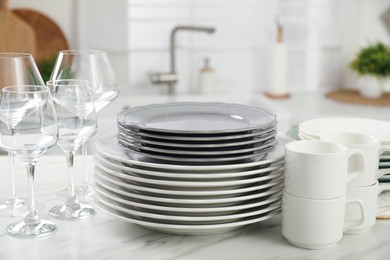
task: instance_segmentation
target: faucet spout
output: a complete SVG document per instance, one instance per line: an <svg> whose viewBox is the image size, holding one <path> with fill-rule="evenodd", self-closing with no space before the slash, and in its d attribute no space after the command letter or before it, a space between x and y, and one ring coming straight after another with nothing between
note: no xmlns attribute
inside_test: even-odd
<svg viewBox="0 0 390 260"><path fill-rule="evenodd" d="M159 84L168 84L168 95L174 95L175 93L176 84L178 80L178 76L176 70L175 56L176 44L175 40L177 32L182 31L196 31L208 33L215 33L215 28L213 27L182 25L173 28L170 35L170 72L161 74L161 73L157 74L153 74L150 78L152 83Z"/></svg>
<svg viewBox="0 0 390 260"><path fill-rule="evenodd" d="M215 32L215 28L213 27L198 26L184 25L186 26L181 25L173 28L171 32L170 41L170 73L172 74L176 74L175 57L176 42L175 39L176 33L179 31L196 31L210 33L210 34Z"/></svg>

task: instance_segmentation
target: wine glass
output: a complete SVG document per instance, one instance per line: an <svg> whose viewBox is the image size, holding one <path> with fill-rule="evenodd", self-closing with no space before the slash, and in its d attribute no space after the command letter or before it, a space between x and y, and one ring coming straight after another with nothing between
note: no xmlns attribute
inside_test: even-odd
<svg viewBox="0 0 390 260"><path fill-rule="evenodd" d="M73 162L76 151L82 144L96 133L97 127L97 122L95 108L92 98L92 92L88 81L82 80L73 80L59 80L49 81L48 84L52 91L54 104L57 114L59 133L58 144L64 152L66 156L68 172L68 197L63 205L53 207L49 212L51 217L62 220L83 220L93 216L96 211L89 205L80 203L76 198L73 180Z"/></svg>
<svg viewBox="0 0 390 260"><path fill-rule="evenodd" d="M21 159L26 168L27 172L29 192L28 205L28 210L24 220L11 224L7 228L8 234L15 237L26 238L35 238L48 236L57 228L53 222L46 220L40 219L37 214L34 197L34 173L36 162L48 149L56 144L58 137L58 129L55 112L49 89L46 87L30 85L20 85L2 88L0 107L0 146L4 149Z"/></svg>
<svg viewBox="0 0 390 260"><path fill-rule="evenodd" d="M20 85L34 85L45 86L38 69L32 56L33 55L22 53L0 53L0 89L1 89L7 86ZM28 200L16 197L14 168L14 158L13 153L9 153L9 165L10 169L9 178L9 198L2 203L0 203L0 208L12 209L13 216L25 214L27 210L27 201Z"/></svg>
<svg viewBox="0 0 390 260"><path fill-rule="evenodd" d="M59 53L57 60L50 79L52 80L65 79L81 79L89 81L92 90L96 113L97 113L115 99L119 92L118 85L114 73L107 55L104 51L92 50L64 50ZM87 200L92 191L88 180L87 163L87 145L85 141L82 146L82 182L80 186L76 188L76 193ZM61 197L66 196L66 191L61 191L57 194Z"/></svg>

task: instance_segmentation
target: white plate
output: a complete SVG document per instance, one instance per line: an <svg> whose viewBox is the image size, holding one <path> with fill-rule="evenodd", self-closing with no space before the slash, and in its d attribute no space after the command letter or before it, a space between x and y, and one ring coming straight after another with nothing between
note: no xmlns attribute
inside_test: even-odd
<svg viewBox="0 0 390 260"><path fill-rule="evenodd" d="M190 207L186 205L180 205L169 203L166 204L162 203L152 203L147 200L137 199L132 196L135 194L130 194L124 195L120 189L119 192L102 182L102 184L96 183L94 188L96 193L98 195L123 204L123 208L129 206L130 208L141 211L156 212L162 214L190 216L218 216L231 214L239 212L246 212L253 211L261 207L272 204L281 203L280 199L281 189L274 188L264 193L256 202L260 202L264 204L253 207L250 206L254 204L254 200L250 201L244 201L241 203L235 205L239 206L248 204L246 208L240 210L236 210L234 205L227 205L217 206L214 204L205 204L205 206L197 205L200 207ZM264 198L262 202L260 198ZM108 186L108 189L104 188Z"/></svg>
<svg viewBox="0 0 390 260"><path fill-rule="evenodd" d="M196 149L219 149L223 151L223 149L235 149L235 147L243 147L249 145L253 145L265 142L271 138L276 136L276 131L273 131L266 135L256 136L248 138L244 138L245 141L234 139L221 142L220 141L214 142L207 141L207 143L203 142L180 142L169 140L160 140L156 141L156 139L151 140L134 136L119 132L118 137L129 142L137 143L141 145L147 144L153 147L159 147L167 149L175 149L190 150L192 151Z"/></svg>
<svg viewBox="0 0 390 260"><path fill-rule="evenodd" d="M302 140L317 140L316 138L309 136L300 131L298 134L298 137Z"/></svg>
<svg viewBox="0 0 390 260"><path fill-rule="evenodd" d="M247 202L247 201L255 199L263 198L270 195L281 192L283 188L283 182L277 181L273 181L274 184L268 188L257 191L241 196L225 198L192 198L190 199L177 196L173 198L169 198L156 195L147 195L127 189L122 188L119 186L106 181L98 176L95 176L95 180L96 184L95 189L99 190L103 192L102 188L104 188L110 196L106 195L110 198L126 204L126 201L143 200L148 204L151 202L159 205L183 207L195 205L198 207L220 207Z"/></svg>
<svg viewBox="0 0 390 260"><path fill-rule="evenodd" d="M104 195L108 193L101 192L99 189L96 199L101 203L106 205L107 207L121 211L125 213L140 217L148 218L163 221L169 221L174 223L172 224L178 224L181 222L184 224L189 224L188 222L193 225L196 224L214 224L226 222L230 222L245 218L270 212L270 211L279 210L281 206L280 201L272 204L267 204L260 207L255 208L251 211L247 211L243 213L229 214L225 215L209 216L196 216L180 215L180 213L176 212L172 215L167 213L150 211L130 206L120 202L110 199L109 196Z"/></svg>
<svg viewBox="0 0 390 260"><path fill-rule="evenodd" d="M156 222L152 221L152 220L140 218L130 214L125 213L119 210L113 209L103 204L98 201L95 201L95 206L100 210L108 214L131 223L137 224L145 228L161 232L170 234L187 235L205 235L216 234L231 231L243 227L243 226L263 221L280 214L280 210L272 211L272 212L259 215L242 220L230 223L219 224L209 225L188 225L168 224Z"/></svg>
<svg viewBox="0 0 390 260"><path fill-rule="evenodd" d="M128 156L132 156L136 155L144 158L144 160L149 160L153 162L162 164L185 165L199 166L210 165L224 165L236 163L247 163L259 161L266 157L269 152L273 150L275 146L270 146L259 151L256 151L249 154L232 156L218 157L205 156L199 157L194 157L183 155L183 157L173 156L172 155L156 154L142 150L142 151L135 150L135 149L126 145L119 141L119 145L125 150Z"/></svg>
<svg viewBox="0 0 390 260"><path fill-rule="evenodd" d="M283 172L275 173L270 176L266 176L270 179L268 180L263 180L262 183L256 182L250 183L246 185L239 185L223 187L216 187L206 188L202 187L194 188L192 186L184 187L170 187L158 185L148 184L139 185L140 183L135 182L131 181L112 175L106 173L97 169L95 173L98 176L109 182L127 189L132 189L140 191L174 195L191 196L211 196L232 194L236 194L243 191L248 192L248 190L258 190L263 189L274 186L276 182L283 182L284 180ZM258 178L264 178L263 176Z"/></svg>
<svg viewBox="0 0 390 260"><path fill-rule="evenodd" d="M162 164L156 163L136 154L128 155L117 143L116 133L115 132L102 137L95 143L97 152L109 158L125 163L138 166L161 169L179 170L188 171L209 171L207 172L215 171L239 169L248 168L267 164L282 160L284 157L284 148L285 144L294 140L282 134L277 134L277 143L275 149L268 154L266 158L259 161L247 163L220 165L184 165Z"/></svg>
<svg viewBox="0 0 390 260"><path fill-rule="evenodd" d="M270 127L260 131L254 131L249 133L241 134L222 135L206 136L189 136L167 135L162 135L146 132L134 132L126 128L119 123L118 124L118 131L128 135L136 137L142 139L150 138L158 140L167 142L172 140L176 142L190 142L197 143L206 142L231 141L251 138L258 137L273 135L276 130L276 124Z"/></svg>
<svg viewBox="0 0 390 260"><path fill-rule="evenodd" d="M168 169L166 164L154 164L150 167L142 165L138 165L122 162L106 156L98 152L95 153L99 155L107 160L112 162L116 164L120 164L130 168L142 169L161 172L176 173L185 173L202 174L225 173L231 173L247 171L255 170L263 168L267 168L275 164L279 164L284 162L284 157L281 157L280 159L270 163L266 163L261 165L253 165L249 167L237 168L227 169L229 168L213 169L209 169L207 165L203 166L205 170L199 167L195 168L179 169L173 167ZM156 168L161 165L163 168ZM177 166L176 164L172 166Z"/></svg>
<svg viewBox="0 0 390 260"><path fill-rule="evenodd" d="M333 132L338 131L362 133L369 134L375 136L381 140L382 144L390 144L390 122L386 121L371 119L363 118L341 117L332 117L328 118L320 118L306 121L299 124L299 131L304 134L308 137L312 137L319 140L321 134L328 132Z"/></svg>
<svg viewBox="0 0 390 260"><path fill-rule="evenodd" d="M155 179L147 178L139 176L134 176L122 171L114 171L100 164L96 164L95 170L96 174L101 175L102 172L109 176L114 176L122 179L122 180L147 184L154 187L166 187L172 189L190 189L192 190L197 189L201 190L210 189L215 189L222 188L224 189L237 187L241 187L256 183L256 185L265 184L271 180L283 176L284 172L284 167L273 171L269 171L269 174L264 173L263 176L236 180L231 180L195 181L184 181L167 180Z"/></svg>
<svg viewBox="0 0 390 260"><path fill-rule="evenodd" d="M194 102L183 102L179 103L157 104L132 108L122 111L118 115L118 121L124 125L144 130L153 131L161 133L188 134L199 134L232 133L264 128L272 124L276 121L276 116L260 108L246 106L237 104Z"/></svg>
<svg viewBox="0 0 390 260"><path fill-rule="evenodd" d="M254 211L260 207L282 202L281 201L281 196L282 192L277 192L269 196L251 201L246 203L224 206L216 206L212 205L206 206L190 206L186 205L182 206L158 204L151 203L146 201L131 199L124 199L114 193L102 188L94 187L96 192L94 195L96 199L105 198L109 199L112 201L118 202L122 204L122 207L136 209L139 211L153 212L161 214L191 216L223 216L240 213Z"/></svg>
<svg viewBox="0 0 390 260"><path fill-rule="evenodd" d="M193 180L204 179L228 179L232 180L237 179L241 179L244 177L249 177L253 175L261 175L270 171L279 169L284 166L284 161L278 161L269 165L260 166L252 170L243 171L223 172L214 173L212 172L207 172L199 173L180 171L182 172L175 172L161 171L158 169L148 169L132 167L131 165L125 165L117 161L109 159L97 153L96 153L94 158L96 163L104 166L114 171L123 171L127 174L138 174L152 177L165 178L173 180L178 179L189 179Z"/></svg>
<svg viewBox="0 0 390 260"><path fill-rule="evenodd" d="M116 179L111 176L107 176L107 174L99 176L105 179L104 180L108 182L128 189L146 193L159 194L162 196L173 196L171 197L179 196L183 196L192 197L196 196L201 197L206 197L210 198L215 197L229 197L238 196L259 190L269 187L269 186L264 187L259 185L251 185L247 187L241 188L232 189L196 190L179 190L175 189L171 190L164 188L147 187L133 184L129 183L124 184L120 179Z"/></svg>
<svg viewBox="0 0 390 260"><path fill-rule="evenodd" d="M276 138L269 138L265 141L254 146L249 148L248 147L240 148L229 150L215 150L211 148L204 150L200 151L196 150L189 151L189 150L172 149L159 148L148 146L146 146L141 143L132 141L124 138L118 134L118 141L123 145L130 148L144 153L149 155L149 152L158 153L162 155L176 158L179 156L183 156L189 155L190 158L197 156L208 157L205 159L209 159L209 156L217 156L224 159L227 158L224 156L235 155L236 158L241 154L251 153L252 152L257 153L261 153L266 151L273 147L276 143ZM234 157L230 158L228 159L233 159ZM183 158L179 158L180 161Z"/></svg>

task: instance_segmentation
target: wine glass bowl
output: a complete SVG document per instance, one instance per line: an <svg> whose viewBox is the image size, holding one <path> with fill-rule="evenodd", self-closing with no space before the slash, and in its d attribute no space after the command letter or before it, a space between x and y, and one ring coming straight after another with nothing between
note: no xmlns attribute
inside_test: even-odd
<svg viewBox="0 0 390 260"><path fill-rule="evenodd" d="M93 100L95 104L95 109L97 113L111 102L117 97L119 90L114 73L106 53L98 50L65 50L60 52L51 76L50 80L69 79L80 79L89 81L92 90Z"/></svg>
<svg viewBox="0 0 390 260"><path fill-rule="evenodd" d="M0 54L0 89L9 86L24 85L45 86L38 69L32 56L32 55L24 53L15 53L5 52ZM0 208L5 208L12 209L12 215L22 215L26 213L27 200L16 197L14 170L14 161L13 154L9 152L9 160L10 174L9 172L10 183L9 198L2 202ZM24 115L20 114L18 118L14 113L15 118L4 119L8 125L16 125ZM28 109L23 111L27 113ZM28 106L27 104L23 104Z"/></svg>
<svg viewBox="0 0 390 260"><path fill-rule="evenodd" d="M63 205L53 207L49 212L51 217L62 220L83 220L93 216L96 212L91 206L79 202L76 197L73 180L73 162L75 153L80 146L96 133L97 128L97 124L95 108L92 98L92 92L88 81L82 80L76 80L54 80L48 82L48 87L52 89L54 105L56 110L59 130L58 144L65 154L67 162L69 185L67 193L68 197Z"/></svg>
<svg viewBox="0 0 390 260"><path fill-rule="evenodd" d="M57 228L53 222L46 220L40 219L37 214L34 197L34 180L35 166L36 162L48 149L56 144L58 137L58 129L54 107L51 99L50 90L46 87L31 85L20 85L18 86L3 87L0 104L0 146L4 149L21 159L26 168L27 172L29 188L29 197L28 210L24 220L11 224L7 228L8 234L15 237L26 238L36 238L48 236Z"/></svg>

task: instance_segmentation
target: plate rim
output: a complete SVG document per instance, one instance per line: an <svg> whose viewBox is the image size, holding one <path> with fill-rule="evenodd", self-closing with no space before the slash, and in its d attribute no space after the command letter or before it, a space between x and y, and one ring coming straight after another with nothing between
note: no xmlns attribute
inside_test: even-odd
<svg viewBox="0 0 390 260"><path fill-rule="evenodd" d="M169 205L159 205L149 204L137 202L122 202L118 200L126 201L125 199L117 198L114 199L110 198L110 195L102 195L114 201L131 206L133 206L129 204L142 204L134 207L139 207L152 209L162 211L167 211L187 213L211 213L230 212L234 211L247 210L251 208L254 208L271 204L278 202L277 200L282 191L277 189L276 185L274 189L268 190L269 192L257 198L261 198L265 196L271 196L266 199L264 203L259 205L252 203L256 205L252 207L249 203L247 208L241 209L236 209L234 208L237 204L221 206L210 207L205 206L208 205L216 204L218 203L213 203L207 204L206 202L204 207L185 207ZM115 190L110 192L115 193ZM105 193L103 192L100 190L101 193ZM103 185L100 186L104 188ZM115 195L111 195L112 197ZM267 199L272 198L269 200Z"/></svg>
<svg viewBox="0 0 390 260"><path fill-rule="evenodd" d="M270 170L275 170L284 166L284 162L282 161L271 163L271 165L265 168L259 168L251 170L246 171L232 172L221 172L209 173L211 172L203 173L183 173L165 172L167 171L161 172L157 171L158 169L153 170L145 169L140 169L127 166L122 164L118 165L106 160L111 160L108 158L101 158L105 156L100 154L96 153L93 159L97 159L99 164L102 162L108 164L113 167L126 171L132 171L139 174L160 177L168 178L175 177L183 179L189 178L196 179L215 179L247 177L256 174L260 174L266 172Z"/></svg>
<svg viewBox="0 0 390 260"><path fill-rule="evenodd" d="M222 136L194 136L172 135L159 135L158 133L140 132L134 132L128 129L127 129L118 122L117 125L119 131L119 128L125 128L122 130L129 132L134 135L138 135L141 137L147 137L151 138L168 140L189 141L219 141L235 139L239 139L253 137L258 135L262 135L267 134L270 132L276 131L277 133L277 123L273 126L264 130L260 131L255 131L250 133L242 134L233 134Z"/></svg>
<svg viewBox="0 0 390 260"><path fill-rule="evenodd" d="M138 177L116 172L106 168L104 166L95 168L95 174L102 172L107 175L132 181L144 183L151 185L155 185L167 187L184 188L213 188L228 187L232 187L240 185L247 185L261 181L265 181L273 177L279 178L279 175L283 177L284 173L284 167L282 168L270 171L268 175L257 177L252 178L235 180L223 181L216 181L212 183L210 182L178 181L160 180Z"/></svg>
<svg viewBox="0 0 390 260"><path fill-rule="evenodd" d="M307 126L314 125L312 124L318 125L318 122L324 121L335 120L341 121L345 122L346 120L361 121L360 125L368 125L372 126L373 123L381 124L382 125L388 125L386 126L390 128L390 122L385 120L367 118L357 117L323 117L319 118L316 118L307 120L302 122L298 124L298 129L303 132L306 136L311 137L314 139L319 139L320 132L319 134L317 130L317 134L311 130L310 131L310 126L308 131ZM380 139L382 144L388 144L390 141L390 135L388 135L388 138L381 137L377 136L378 139ZM361 132L366 132L367 134L376 135L373 133L368 133L367 131L363 131L359 130ZM374 128L379 128L377 127L371 127Z"/></svg>
<svg viewBox="0 0 390 260"><path fill-rule="evenodd" d="M112 132L105 135L98 139L95 143L96 148L96 152L100 153L108 158L112 158L125 163L130 164L147 167L154 168L166 169L183 170L200 171L221 170L230 169L228 170L247 168L266 164L278 161L284 158L284 149L284 145L289 142L294 141L293 139L279 132L276 137L278 141L275 147L275 151L279 147L280 151L275 156L274 151L270 152L267 157L271 154L275 158L268 158L264 159L254 162L233 164L221 165L183 165L165 164L150 162L141 161L135 158L131 158L121 149L117 143L108 143L115 148L115 155L109 153L105 147L108 144L102 144L103 141L107 142L107 139L113 137L118 133Z"/></svg>
<svg viewBox="0 0 390 260"><path fill-rule="evenodd" d="M172 231L164 231L170 233L176 233L172 230L177 230L186 231L189 235L190 231L194 231L205 230L209 231L214 230L221 230L221 228L224 232L226 228L238 228L247 225L252 224L266 220L271 218L280 214L280 210L274 211L276 212L271 212L261 217L256 218L248 220L239 221L230 223L205 225L179 225L158 223L150 222L143 220L132 219L124 216L118 215L103 208L99 205L95 203L95 206L100 210L104 212L109 215L113 216L128 222L149 228L154 228L159 229L170 230Z"/></svg>
<svg viewBox="0 0 390 260"><path fill-rule="evenodd" d="M165 133L200 134L230 133L248 131L261 127L265 127L276 121L277 116L271 113L264 109L257 107L238 104L233 103L213 102L170 102L172 103L152 104L143 106L139 106L127 109L119 112L117 116L117 120L124 123L125 125L137 128L143 130L147 130ZM270 117L269 121L265 124L252 126L250 127L235 129L204 130L190 131L192 130L182 130L164 129L146 126L145 123L146 118L144 116L143 121L138 123L128 124L122 119L126 113L136 113L142 110L149 110L149 115L152 109L157 109L160 113L165 108L181 107L189 108L189 106L193 106L191 112L194 113L194 107L204 107L209 106L214 107L224 107L225 109L228 107L237 109L254 111L261 114ZM168 116L165 110L164 117ZM215 115L215 109L211 109ZM141 127L140 124L144 124Z"/></svg>
<svg viewBox="0 0 390 260"><path fill-rule="evenodd" d="M245 200L249 200L261 198L265 196L269 196L282 191L283 183L281 182L274 182L275 185L270 187L265 191L260 192L253 194L238 196L227 198L197 199L199 200L193 199L167 198L155 197L149 195L137 194L125 191L120 189L116 189L115 187L110 187L111 184L104 183L104 180L100 180L95 178L95 182L99 185L103 187L103 188L112 192L116 195L122 195L128 197L134 196L135 199L164 203L169 204L189 204L196 205L217 204L235 202L240 202ZM122 197L117 199L125 201ZM113 184L117 187L118 185ZM122 203L126 204L125 202Z"/></svg>
<svg viewBox="0 0 390 260"><path fill-rule="evenodd" d="M164 153L170 156L178 155L182 154L183 155L197 155L201 156L218 155L224 156L225 155L230 155L243 153L254 152L264 149L265 150L271 146L275 145L277 141L273 136L265 139L262 144L255 147L235 149L229 150L218 151L210 149L203 151L194 151L175 149L166 149L147 146L142 145L142 143L128 141L123 138L118 133L118 140L123 142L129 146L134 146L135 149L141 149L145 151L145 153L150 151L151 152L157 152L162 154Z"/></svg>

